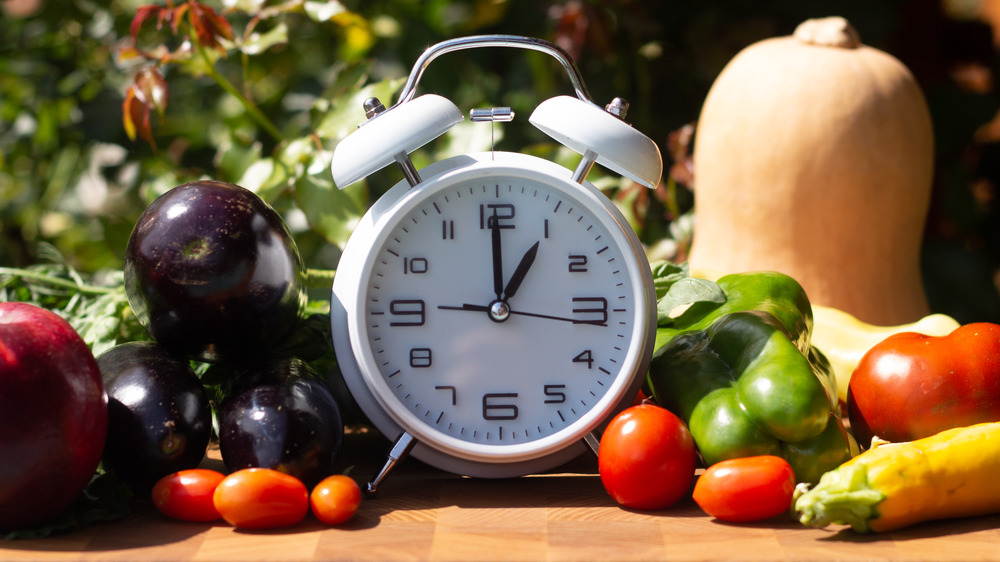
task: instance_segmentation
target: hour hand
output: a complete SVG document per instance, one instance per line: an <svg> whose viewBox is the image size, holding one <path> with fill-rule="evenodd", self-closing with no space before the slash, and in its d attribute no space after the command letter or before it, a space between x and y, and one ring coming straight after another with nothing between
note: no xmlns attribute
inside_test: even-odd
<svg viewBox="0 0 1000 562"><path fill-rule="evenodd" d="M520 286L536 257L539 245L539 242L535 242L524 255L518 264L515 270L503 291L503 296L504 300L512 298Z"/></svg>

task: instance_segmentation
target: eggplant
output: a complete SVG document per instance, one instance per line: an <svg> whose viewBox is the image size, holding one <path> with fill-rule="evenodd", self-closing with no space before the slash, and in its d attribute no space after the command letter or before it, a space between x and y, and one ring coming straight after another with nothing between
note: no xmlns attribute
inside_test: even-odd
<svg viewBox="0 0 1000 562"><path fill-rule="evenodd" d="M226 397L219 409L220 452L224 463L229 471L255 467L272 468L299 478L310 488L333 472L342 446L344 431L340 408L335 398L308 363L298 358L289 356L271 356L265 360L235 368L229 379L231 383L225 391Z"/></svg>
<svg viewBox="0 0 1000 562"><path fill-rule="evenodd" d="M239 361L272 348L295 327L306 302L305 267L294 241L280 215L256 194L237 185L214 181L198 181L174 187L151 203L138 218L127 244L124 267L126 296L138 319L155 340L176 353L206 362Z"/></svg>
<svg viewBox="0 0 1000 562"><path fill-rule="evenodd" d="M102 459L105 468L114 470L121 479L141 489L152 487L158 479L173 472L198 466L204 457L212 432L212 412L205 388L192 369L189 361L174 354L159 344L147 341L119 344L96 358L108 396L108 429Z"/></svg>

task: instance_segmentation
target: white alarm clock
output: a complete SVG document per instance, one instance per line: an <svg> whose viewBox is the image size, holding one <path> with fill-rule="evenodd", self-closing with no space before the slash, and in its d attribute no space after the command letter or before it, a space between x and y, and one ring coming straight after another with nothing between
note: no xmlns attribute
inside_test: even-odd
<svg viewBox="0 0 1000 562"><path fill-rule="evenodd" d="M373 425L393 443L383 469L366 485L372 495L395 464L408 454L445 471L476 477L512 477L551 469L598 445L594 432L633 401L647 371L655 335L655 295L649 263L630 225L609 199L584 178L595 162L651 188L658 184L663 164L656 144L621 119L627 104L617 99L605 109L592 102L571 59L555 44L532 38L493 35L455 39L430 47L418 60L396 104L387 110L374 98L365 103L369 119L336 146L331 167L335 183L341 189L396 161L406 177L377 201L357 225L342 254L333 285L331 318L335 350L346 385ZM450 51L479 47L516 47L549 53L566 69L577 95L546 99L533 113L528 122L584 156L575 171L526 154L497 151L453 157L416 170L407 155L440 135L464 118L453 102L432 93L414 97L421 74L434 58ZM505 121L514 117L505 107L471 111L473 120Z"/></svg>

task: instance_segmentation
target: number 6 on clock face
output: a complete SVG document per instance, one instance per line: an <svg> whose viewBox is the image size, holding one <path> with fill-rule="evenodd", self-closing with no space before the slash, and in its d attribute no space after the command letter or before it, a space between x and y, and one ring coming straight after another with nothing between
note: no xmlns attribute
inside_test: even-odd
<svg viewBox="0 0 1000 562"><path fill-rule="evenodd" d="M379 200L357 228L344 252L335 282L332 312L338 360L350 389L377 428L392 439L407 431L418 443L411 454L445 470L476 476L512 476L551 468L582 452L581 440L612 413L633 400L646 369L655 329L655 299L648 264L630 227L606 197L589 184L571 181L568 170L550 162L522 154L500 152L452 158L424 168L421 188L411 190L404 181Z"/></svg>

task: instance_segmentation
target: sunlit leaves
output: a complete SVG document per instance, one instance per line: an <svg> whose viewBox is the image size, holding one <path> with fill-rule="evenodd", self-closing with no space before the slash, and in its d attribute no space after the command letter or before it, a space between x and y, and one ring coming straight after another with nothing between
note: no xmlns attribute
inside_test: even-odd
<svg viewBox="0 0 1000 562"><path fill-rule="evenodd" d="M171 2L167 6L145 5L138 8L130 26L130 32L133 42L137 42L139 33L144 23L155 16L157 29L162 29L164 25L168 26L173 34L178 34L182 22L187 21L195 33L200 44L224 52L219 40L231 40L233 36L231 26L227 20L219 15L209 6L195 0L189 0L176 6Z"/></svg>
<svg viewBox="0 0 1000 562"><path fill-rule="evenodd" d="M157 68L153 67L142 70L136 75L132 84L127 90L123 104L123 123L126 133L131 140L135 140L137 135L155 148L155 141L153 137L151 125L151 114L154 109L162 119L169 100L169 88L163 76Z"/></svg>

